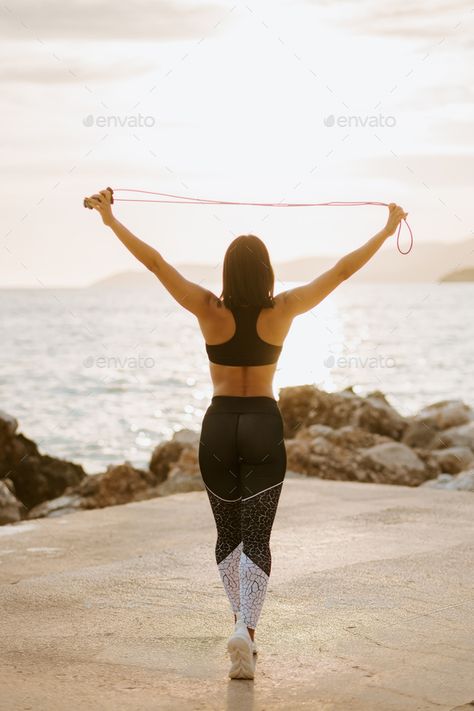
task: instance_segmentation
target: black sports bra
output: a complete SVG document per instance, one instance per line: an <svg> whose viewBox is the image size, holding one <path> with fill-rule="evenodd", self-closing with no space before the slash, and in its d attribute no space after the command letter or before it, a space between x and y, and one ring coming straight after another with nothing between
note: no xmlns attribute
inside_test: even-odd
<svg viewBox="0 0 474 711"><path fill-rule="evenodd" d="M283 346L271 344L260 338L256 329L256 323L261 310L261 306L230 307L234 316L236 327L233 337L227 341L216 345L205 344L207 353L210 361L217 364L236 366L264 365L276 363L280 355Z"/></svg>

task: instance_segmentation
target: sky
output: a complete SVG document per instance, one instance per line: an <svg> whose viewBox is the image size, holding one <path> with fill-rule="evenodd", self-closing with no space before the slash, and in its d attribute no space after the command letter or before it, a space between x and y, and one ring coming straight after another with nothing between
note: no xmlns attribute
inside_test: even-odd
<svg viewBox="0 0 474 711"><path fill-rule="evenodd" d="M473 236L474 10L465 0L378 3L374 0L259 2L228 0L123 3L46 0L10 0L0 8L2 123L2 223L0 235L0 287L84 286L118 271L142 268L94 212L82 208L82 198L106 187L135 188L215 199L257 202L313 202L348 200L396 201L406 209L417 242L456 242ZM359 246L384 226L387 208L267 208L202 205L171 205L117 202L114 215L134 233L154 246L170 263L218 263L235 235L252 232L265 240L274 263L312 255L341 255ZM395 251L394 241L381 248Z"/></svg>

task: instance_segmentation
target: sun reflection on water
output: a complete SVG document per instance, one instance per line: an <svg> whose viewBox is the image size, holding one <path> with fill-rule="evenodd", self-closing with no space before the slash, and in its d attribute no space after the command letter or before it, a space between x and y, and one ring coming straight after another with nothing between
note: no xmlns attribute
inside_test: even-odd
<svg viewBox="0 0 474 711"><path fill-rule="evenodd" d="M313 384L330 391L336 389L336 382L332 372L330 358L336 358L344 352L344 325L340 308L334 299L329 298L311 311L297 316L293 322L291 329L284 346L275 378L275 389L292 385Z"/></svg>

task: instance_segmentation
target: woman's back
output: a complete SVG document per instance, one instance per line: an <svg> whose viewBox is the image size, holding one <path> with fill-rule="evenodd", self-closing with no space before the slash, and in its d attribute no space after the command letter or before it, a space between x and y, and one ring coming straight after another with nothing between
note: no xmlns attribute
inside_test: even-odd
<svg viewBox="0 0 474 711"><path fill-rule="evenodd" d="M213 382L215 395L257 396L274 397L272 383L281 351L292 320L282 307L282 301L276 296L274 307L261 308L256 306L226 308L219 304L217 299L210 305L208 314L199 320L209 358L211 378Z"/></svg>

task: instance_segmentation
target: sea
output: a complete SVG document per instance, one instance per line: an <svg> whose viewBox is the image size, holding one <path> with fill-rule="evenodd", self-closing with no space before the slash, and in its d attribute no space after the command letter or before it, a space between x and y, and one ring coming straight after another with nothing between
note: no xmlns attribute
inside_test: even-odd
<svg viewBox="0 0 474 711"><path fill-rule="evenodd" d="M80 463L89 474L105 471L108 465L127 461L139 468L147 467L153 448L184 427L198 432L205 411L213 394L204 342L196 317L177 304L157 281L156 287L126 289L0 289L0 409L18 419L18 430L35 441L42 453ZM426 405L445 399L461 399L474 408L474 283L351 284L348 280L311 311L296 317L285 343L274 380L275 398L282 387L311 384L332 393L351 386L358 395L380 390L402 415L414 414ZM208 285L216 293L220 293L220 285ZM285 288L297 286L299 282L286 283Z"/></svg>

